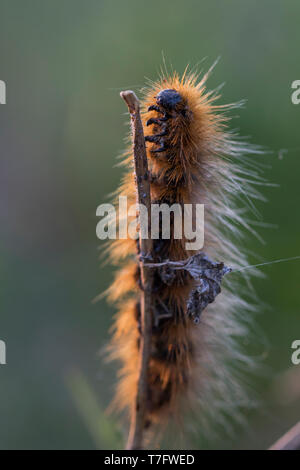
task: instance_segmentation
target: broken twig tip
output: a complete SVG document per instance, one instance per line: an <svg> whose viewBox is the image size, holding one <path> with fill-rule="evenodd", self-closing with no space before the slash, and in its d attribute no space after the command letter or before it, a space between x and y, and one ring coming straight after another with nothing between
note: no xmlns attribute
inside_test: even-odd
<svg viewBox="0 0 300 470"><path fill-rule="evenodd" d="M139 101L136 95L133 91L129 90L125 91L122 91L120 94L121 98L125 101L128 107L130 113L138 112L139 110Z"/></svg>

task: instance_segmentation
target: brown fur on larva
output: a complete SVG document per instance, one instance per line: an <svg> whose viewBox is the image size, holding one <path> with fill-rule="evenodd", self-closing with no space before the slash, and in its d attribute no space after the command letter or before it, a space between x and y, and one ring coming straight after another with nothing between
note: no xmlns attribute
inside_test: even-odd
<svg viewBox="0 0 300 470"><path fill-rule="evenodd" d="M203 250L213 259L225 262L233 266L246 265L245 255L239 251L235 239L241 237L237 225L248 226L235 206L233 197L244 189L250 197L258 196L248 182L241 180L237 159L243 153L252 153L250 148L234 140L232 135L227 130L228 117L225 112L235 106L219 106L214 103L219 96L205 91L206 75L198 82L197 75L187 74L180 78L175 74L170 77L164 76L147 90L142 105L142 115L146 139L165 130L165 135L156 142L146 142L151 188L151 201L159 203L199 203L205 205L205 244ZM239 313L248 309L247 303L238 297L235 279L226 283L222 293L202 314L200 322L197 326L187 314L187 302L195 284L190 275L180 271L172 285L166 285L154 271L153 305L154 309L154 321L149 376L148 395L145 399L148 407L147 426L157 423L165 423L184 402L192 405L195 399L191 393L197 388L197 398L205 412L209 407L217 410L220 399L228 402L228 409L234 404L243 405L244 395L226 363L236 357L243 367L246 363L250 368L250 361L243 356L234 342L236 336L247 335L247 326L236 318ZM112 357L121 361L120 379L114 404L119 408L131 410L136 396L140 331L139 318L140 281L137 260L137 242L130 238L114 241L110 248L111 260L116 263L124 262L108 292L110 300L118 303L119 308L113 329L113 336L110 349ZM186 252L184 240L154 240L154 261L185 259L196 252ZM170 116L164 124L152 121L164 115L155 109L148 111L149 107L158 106L157 97L162 90L175 90L182 99L171 109L165 109L159 104L160 110ZM132 154L130 150L124 157L128 169L117 195L128 196L128 207L135 202L135 185L132 162ZM153 152L162 146L166 148L157 154Z"/></svg>

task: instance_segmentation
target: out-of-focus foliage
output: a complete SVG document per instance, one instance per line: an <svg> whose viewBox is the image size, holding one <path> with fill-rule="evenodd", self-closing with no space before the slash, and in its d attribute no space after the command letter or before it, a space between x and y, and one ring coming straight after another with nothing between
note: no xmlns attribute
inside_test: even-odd
<svg viewBox="0 0 300 470"><path fill-rule="evenodd" d="M96 208L118 184L122 169L114 167L127 130L124 104L119 97L119 90L131 88L138 92L146 77L156 79L162 62L162 51L175 70L182 72L188 63L193 66L207 57L197 68L206 70L217 57L222 57L208 84L213 88L224 81L222 103L248 98L247 106L233 123L243 134L274 152L264 158L267 166L265 174L269 181L279 183L279 188L261 188L268 199L267 204L257 204L264 222L276 224L279 228L257 228L267 244L251 239L245 248L251 252L251 262L298 255L300 226L299 202L300 141L299 132L300 106L291 105L291 82L300 78L299 47L299 26L300 4L292 0L243 0L201 0L162 2L78 0L0 0L0 79L7 83L7 105L0 107L1 222L0 251L1 297L0 338L7 342L7 366L0 366L0 448L114 448L120 445L120 430L103 413L111 398L115 377L115 366L104 364L97 352L106 344L113 311L103 301L92 305L91 300L107 287L112 275L111 267L101 267L98 258L104 248L95 236ZM265 367L263 376L257 378L254 387L263 403L263 410L253 413L245 410L246 428L234 436L224 435L203 442L197 434L189 442L195 448L265 448L300 416L299 395L278 394L278 384L282 385L286 377L278 375L291 367L291 342L300 337L299 273L300 263L295 261L266 267L266 279L255 282L258 295L267 306L258 318L259 327L265 334L269 345L259 348L249 343L249 354L254 352ZM83 376L72 375L73 369L82 371Z"/></svg>

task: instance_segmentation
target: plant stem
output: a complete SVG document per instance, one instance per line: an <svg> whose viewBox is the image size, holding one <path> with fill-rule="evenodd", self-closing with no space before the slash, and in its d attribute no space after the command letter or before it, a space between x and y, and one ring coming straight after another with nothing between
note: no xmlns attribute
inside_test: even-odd
<svg viewBox="0 0 300 470"><path fill-rule="evenodd" d="M151 202L150 185L148 175L148 166L144 135L143 127L140 114L139 101L133 91L125 91L120 93L120 95L126 103L130 113L133 145L134 163L136 181L137 197L137 204L141 204L145 206L147 210L148 220L148 237L144 239L141 235L145 233L145 227L141 227L144 222L140 216L140 258L140 267L142 287L141 296L141 335L139 364L138 381L135 402L131 414L131 421L128 442L126 447L128 450L139 449L143 447L146 420L148 387L148 369L151 345L152 325L152 308L151 304L152 290L152 270L145 266L143 259L152 253L152 241L149 235L151 232Z"/></svg>

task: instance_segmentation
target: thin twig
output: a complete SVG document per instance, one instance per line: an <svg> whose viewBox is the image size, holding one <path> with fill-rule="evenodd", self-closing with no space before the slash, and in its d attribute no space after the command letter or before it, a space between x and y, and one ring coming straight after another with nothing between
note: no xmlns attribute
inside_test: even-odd
<svg viewBox="0 0 300 470"><path fill-rule="evenodd" d="M140 218L140 249L142 255L139 260L140 266L142 286L141 301L141 334L140 351L139 370L136 399L131 416L131 422L127 447L128 450L143 448L146 414L147 398L148 369L150 354L152 327L152 309L151 302L152 280L152 270L144 265L143 258L151 255L152 247L152 242L151 237L142 238L141 234L145 232L142 226L142 218ZM139 101L133 91L124 91L119 94L126 103L130 113L133 144L134 162L136 180L137 196L137 203L142 204L147 208L148 220L148 234L151 233L151 204L150 185L148 175L148 166L142 121L140 116Z"/></svg>
<svg viewBox="0 0 300 470"><path fill-rule="evenodd" d="M290 430L274 444L269 450L300 450L300 421Z"/></svg>

